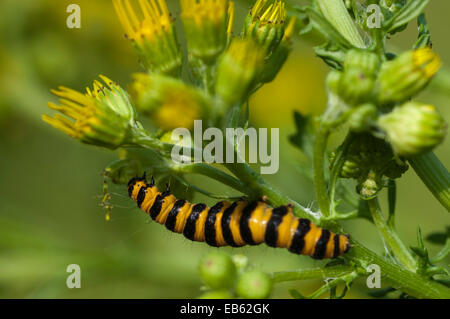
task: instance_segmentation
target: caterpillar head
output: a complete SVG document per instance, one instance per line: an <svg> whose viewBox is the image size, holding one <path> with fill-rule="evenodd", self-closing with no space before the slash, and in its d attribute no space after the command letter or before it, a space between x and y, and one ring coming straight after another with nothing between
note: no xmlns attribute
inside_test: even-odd
<svg viewBox="0 0 450 319"><path fill-rule="evenodd" d="M146 174L145 171L142 177L137 177L137 176L130 179L128 183L128 193L130 197L134 200L136 200L138 194L141 187L153 187L154 185L154 180L152 176L152 180L151 184L148 184L146 180Z"/></svg>

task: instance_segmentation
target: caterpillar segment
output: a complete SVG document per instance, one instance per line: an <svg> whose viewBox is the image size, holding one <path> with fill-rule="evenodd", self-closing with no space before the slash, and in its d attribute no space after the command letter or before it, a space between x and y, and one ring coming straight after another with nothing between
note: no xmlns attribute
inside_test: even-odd
<svg viewBox="0 0 450 319"><path fill-rule="evenodd" d="M194 204L182 199L178 199L167 190L160 193L153 180L149 185L144 177L133 177L128 184L128 194L137 204L140 209L149 214L152 219L166 227L170 231L182 234L189 240L203 242L215 247L226 246L240 247L246 245L258 245L264 243L272 247L286 248L292 253L310 256L315 259L335 258L342 255L350 249L349 236L334 233L316 226L310 220L294 216L291 205L282 206L275 208L271 208L263 201L246 202L245 198L232 203L226 201L222 201L210 207L202 203Z"/></svg>

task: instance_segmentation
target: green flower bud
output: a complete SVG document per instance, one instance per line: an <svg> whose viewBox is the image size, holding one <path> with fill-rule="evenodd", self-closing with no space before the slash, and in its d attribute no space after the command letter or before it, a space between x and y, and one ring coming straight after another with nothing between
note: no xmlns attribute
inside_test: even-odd
<svg viewBox="0 0 450 319"><path fill-rule="evenodd" d="M281 0L276 0L267 7L266 6L268 0L257 0L255 4L248 14L244 24L244 28L243 32L245 37L251 37L269 53L273 50L278 47L284 35L284 27L286 16L285 4Z"/></svg>
<svg viewBox="0 0 450 319"><path fill-rule="evenodd" d="M378 80L378 101L382 104L387 104L400 103L406 101L420 92L426 87L439 69L441 65L440 59L438 55L432 51L429 47L406 52L391 61L385 62L381 67Z"/></svg>
<svg viewBox="0 0 450 319"><path fill-rule="evenodd" d="M237 295L243 298L250 299L263 299L268 298L272 290L272 281L269 275L263 272L254 270L255 271L248 271L240 275L238 279L236 287L236 291Z"/></svg>
<svg viewBox="0 0 450 319"><path fill-rule="evenodd" d="M213 290L204 293L197 298L200 299L233 299L233 297L229 291L225 290Z"/></svg>
<svg viewBox="0 0 450 319"><path fill-rule="evenodd" d="M341 80L338 87L338 95L345 101L349 104L353 106L360 104L366 101L370 100L373 90L375 82L373 78L368 76L362 71L358 69L354 68L349 69L344 71L342 75Z"/></svg>
<svg viewBox="0 0 450 319"><path fill-rule="evenodd" d="M167 6L164 0L159 0L156 4L156 0L145 0L139 1L140 7L144 18L139 20L135 11L129 0L112 0L119 19L126 33L126 37L131 40L133 46L140 60L146 69L152 72L165 74L176 75L180 73L182 62L182 54L176 37L175 26Z"/></svg>
<svg viewBox="0 0 450 319"><path fill-rule="evenodd" d="M346 55L344 63L344 70L348 70L354 68L359 70L367 76L371 76L375 74L378 70L379 66L379 60L376 54L369 52L361 50L355 49L351 49Z"/></svg>
<svg viewBox="0 0 450 319"><path fill-rule="evenodd" d="M165 130L171 130L180 127L191 129L195 120L201 118L211 103L210 98L201 91L187 85L181 81L164 75L139 73L133 75L133 82L130 86L130 93L138 111L150 117L161 128Z"/></svg>
<svg viewBox="0 0 450 319"><path fill-rule="evenodd" d="M375 105L370 103L368 104L359 105L357 109L353 111L349 117L348 121L351 130L355 132L359 132L368 131L371 127L372 123L375 123L377 116L377 109Z"/></svg>
<svg viewBox="0 0 450 319"><path fill-rule="evenodd" d="M200 261L199 268L200 274L206 284L213 289L228 288L232 287L236 274L236 267L231 258L231 257L224 253L216 251L218 252L211 252Z"/></svg>
<svg viewBox="0 0 450 319"><path fill-rule="evenodd" d="M187 40L188 41L189 53L196 57L208 62L213 62L216 57L226 48L228 36L228 32L233 24L234 12L234 3L227 0L215 1L217 0L204 0L199 2L196 0L181 0L180 3L182 12L181 15Z"/></svg>
<svg viewBox="0 0 450 319"><path fill-rule="evenodd" d="M386 133L388 139L397 155L408 157L417 155L423 153L432 149L442 142L446 133L446 125L444 120L432 105L428 105L415 102L409 102L399 107L397 107L391 112L378 118L378 124Z"/></svg>
<svg viewBox="0 0 450 319"><path fill-rule="evenodd" d="M358 184L356 188L358 193L362 199L367 200L373 199L382 188L382 184L381 177L376 175L374 172L370 172L369 176L364 180L359 183Z"/></svg>
<svg viewBox="0 0 450 319"><path fill-rule="evenodd" d="M264 50L252 40L248 39L239 39L235 38L231 43L228 49L224 52L219 61L217 69L217 77L215 87L216 94L220 96L229 106L243 101L247 96L255 83L257 78L261 73L264 63Z"/></svg>
<svg viewBox="0 0 450 319"><path fill-rule="evenodd" d="M135 112L130 102L128 94L119 86L105 76L99 75L106 85L94 80L93 90L87 88L87 93L83 94L74 90L64 87L59 87L59 90L52 90L52 93L61 98L60 101L61 105L57 105L53 103L48 103L49 108L60 112L67 117L55 113L54 117L43 115L43 120L58 129L66 133L70 136L84 143L114 149L120 146L126 142L129 132L135 125Z"/></svg>

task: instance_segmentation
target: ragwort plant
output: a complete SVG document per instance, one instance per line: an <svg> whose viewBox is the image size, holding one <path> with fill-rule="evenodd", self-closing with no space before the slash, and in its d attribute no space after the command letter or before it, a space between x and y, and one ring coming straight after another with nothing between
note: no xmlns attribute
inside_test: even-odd
<svg viewBox="0 0 450 319"><path fill-rule="evenodd" d="M444 244L444 248L434 257L429 256L419 228L417 247L408 247L397 234L395 227L396 180L411 166L445 209L450 210L450 180L448 172L431 150L444 140L446 124L432 105L415 100L415 96L425 89L441 66L440 59L431 47L431 37L423 12L428 0L315 0L304 6L292 7L279 0L257 0L247 15L241 33L234 35L234 2L226 0L180 0L181 12L180 16L187 44L187 56L178 42L175 21L164 0L139 0L139 9L128 0L114 0L113 4L126 35L137 55L144 71L133 75L128 92L103 75L85 94L61 86L54 94L60 98L60 104L49 103L49 108L61 112L51 117L43 115L45 121L81 142L113 150L121 148L120 159L105 168L105 178L117 184L126 184L129 179L145 172L158 178L157 183L161 184L170 177L172 191L183 185L214 198L225 198L186 182L185 175L200 174L220 182L253 199L264 197L272 207L291 203L296 216L310 219L316 224L338 233L345 233L340 221L359 218L369 219L377 229L386 247L386 256L379 256L352 237L350 252L321 267L269 274L245 271L246 263L237 257L233 262L222 255L211 255L206 267L204 260L200 264L200 274L211 290L202 297L267 297L273 284L285 281L332 278L308 298L318 298L327 293L333 298L342 298L354 280L368 275L367 266L377 263L384 278L390 282L390 287L377 293L379 297L397 290L403 296L422 298L450 298L449 269L438 265L450 252L449 233L431 235L431 239ZM192 154L192 145L178 145L169 132L178 127L192 128L195 119L201 119L210 127L231 128L248 127L248 100L258 89L275 78L290 53L292 36L312 31L320 32L325 43L314 48L315 52L331 69L326 82L328 97L326 110L321 116L307 117L295 113L297 132L290 141L311 159L312 167L304 170L305 176L312 176L318 205L318 211L312 211L282 193L267 182L245 162L220 164L226 171L207 163L181 164L172 160L171 151L175 145L184 148L187 154ZM411 50L396 55L386 50L386 43L392 35L402 31L413 19L417 19L419 35ZM340 146L329 152L326 146L330 136L339 127L345 127L348 132ZM379 206L377 195L384 187L388 188L389 213L386 220ZM156 133L149 132L137 118L137 114L149 117L161 129ZM380 26L369 27L369 20L374 18L366 8L375 3L380 11ZM103 205L110 210L109 195L106 185ZM356 189L349 189L343 179L356 181ZM304 298L298 291L291 291L293 298ZM335 288L343 283L343 293L338 295ZM255 283L265 289L256 291L250 287ZM239 141L233 146L237 154ZM239 266L242 274L237 278Z"/></svg>

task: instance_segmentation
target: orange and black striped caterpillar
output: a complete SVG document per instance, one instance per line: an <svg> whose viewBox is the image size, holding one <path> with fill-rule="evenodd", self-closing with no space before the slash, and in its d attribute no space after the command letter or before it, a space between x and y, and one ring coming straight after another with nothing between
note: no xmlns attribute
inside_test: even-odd
<svg viewBox="0 0 450 319"><path fill-rule="evenodd" d="M128 184L128 194L137 204L139 208L150 215L153 220L164 225L171 231L182 234L190 240L204 242L212 246L232 246L257 245L263 243L273 247L287 248L291 252L297 254L308 255L316 259L335 258L342 255L348 251L350 246L348 235L339 235L318 227L309 220L295 217L292 212L292 206L288 205L275 208L271 208L263 201L247 202L244 198L233 203L225 201L220 202L210 208L204 204L192 204L182 199L178 199L167 190L163 192L159 192L152 177L152 181L149 185L144 177L133 177Z"/></svg>

